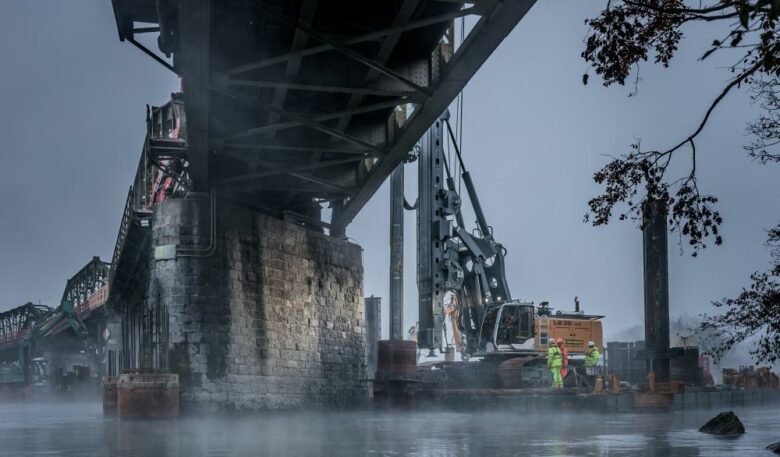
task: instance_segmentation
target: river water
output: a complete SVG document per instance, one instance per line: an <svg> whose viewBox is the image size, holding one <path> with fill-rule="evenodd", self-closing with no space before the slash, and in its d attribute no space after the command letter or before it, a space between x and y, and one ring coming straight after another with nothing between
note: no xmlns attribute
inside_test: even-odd
<svg viewBox="0 0 780 457"><path fill-rule="evenodd" d="M518 413L381 412L287 413L265 413L240 417L220 416L200 416L161 421L128 421L102 417L100 403L16 403L0 405L0 456L121 456L144 457L251 456L464 456L732 456L775 455L764 449L769 444L780 440L780 406L736 408L736 412L746 426L747 434L737 438L721 438L699 433L697 428L720 411L716 410L692 410L672 413L594 414L583 412L523 415Z"/></svg>

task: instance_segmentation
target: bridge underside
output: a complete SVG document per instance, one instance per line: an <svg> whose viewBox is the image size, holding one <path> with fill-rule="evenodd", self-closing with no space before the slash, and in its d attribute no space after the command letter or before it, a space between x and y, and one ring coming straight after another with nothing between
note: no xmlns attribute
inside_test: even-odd
<svg viewBox="0 0 780 457"><path fill-rule="evenodd" d="M148 110L147 135L117 241L110 274L109 306L117 319L107 326L107 355L117 369L166 370L179 375L183 402L218 408L258 408L340 403L365 396L364 320L361 248L342 240L347 225L533 4L535 0L343 0L319 3L315 0L113 0L119 35L182 77L182 92L165 105ZM468 17L466 33L455 33L456 20ZM142 33L158 39L154 46L143 46ZM323 223L321 209L330 206L331 220Z"/></svg>
<svg viewBox="0 0 780 457"><path fill-rule="evenodd" d="M182 77L186 118L187 153L190 177L196 189L207 190L213 183L220 194L269 212L283 212L319 222L321 205L331 205L331 234L342 234L346 226L504 38L532 6L535 0L481 0L473 3L453 0L407 0L319 2L315 0L237 0L214 2L182 0L113 0L119 35L167 65L159 52L174 56L171 68ZM472 27L465 38L454 34L454 19L469 16ZM158 51L145 48L136 40L141 33L158 33Z"/></svg>

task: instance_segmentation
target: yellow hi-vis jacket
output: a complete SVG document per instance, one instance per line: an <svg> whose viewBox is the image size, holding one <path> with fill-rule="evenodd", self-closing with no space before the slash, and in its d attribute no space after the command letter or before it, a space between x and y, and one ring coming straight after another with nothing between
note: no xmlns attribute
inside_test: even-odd
<svg viewBox="0 0 780 457"><path fill-rule="evenodd" d="M600 355L598 349L594 347L587 352L585 360L585 367L592 367L597 365Z"/></svg>
<svg viewBox="0 0 780 457"><path fill-rule="evenodd" d="M557 367L561 367L562 365L563 356L561 350L555 344L549 347L547 355L548 358L547 363L548 367L552 368Z"/></svg>

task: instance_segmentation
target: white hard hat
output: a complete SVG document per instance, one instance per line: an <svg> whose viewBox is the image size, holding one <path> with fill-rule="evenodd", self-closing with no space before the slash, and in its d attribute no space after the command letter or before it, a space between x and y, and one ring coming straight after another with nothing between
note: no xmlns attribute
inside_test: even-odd
<svg viewBox="0 0 780 457"><path fill-rule="evenodd" d="M588 344L588 346L595 346L595 345L594 341L589 341Z"/></svg>

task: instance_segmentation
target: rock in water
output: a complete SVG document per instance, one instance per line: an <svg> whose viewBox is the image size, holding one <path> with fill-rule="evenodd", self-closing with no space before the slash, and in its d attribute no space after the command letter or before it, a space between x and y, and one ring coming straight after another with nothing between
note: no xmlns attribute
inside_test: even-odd
<svg viewBox="0 0 780 457"><path fill-rule="evenodd" d="M780 454L780 441L777 442L772 444L768 446L767 445L767 449L772 451L777 454Z"/></svg>
<svg viewBox="0 0 780 457"><path fill-rule="evenodd" d="M745 433L745 429L744 426L737 416L731 411L727 412L721 413L709 421L698 430L701 432L724 436L734 436Z"/></svg>

